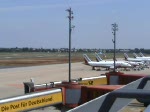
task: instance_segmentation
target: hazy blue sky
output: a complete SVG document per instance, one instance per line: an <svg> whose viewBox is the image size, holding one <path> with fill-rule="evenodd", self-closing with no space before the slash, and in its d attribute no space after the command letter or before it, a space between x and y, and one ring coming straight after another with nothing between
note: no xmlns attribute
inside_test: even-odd
<svg viewBox="0 0 150 112"><path fill-rule="evenodd" d="M65 10L70 7L72 7L74 13L74 17L73 24L76 26L72 33L72 47L79 48L113 48L113 44L112 41L113 37L111 29L111 24L115 22L119 25L119 30L117 33L117 48L150 48L150 0L0 0L0 47L28 47L41 48L39 47L48 48L57 48L68 47L68 20L67 18L68 14Z"/></svg>

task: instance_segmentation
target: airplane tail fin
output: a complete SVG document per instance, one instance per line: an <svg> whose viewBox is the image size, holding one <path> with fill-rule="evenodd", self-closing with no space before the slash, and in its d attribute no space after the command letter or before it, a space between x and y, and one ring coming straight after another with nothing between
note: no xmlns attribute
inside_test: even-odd
<svg viewBox="0 0 150 112"><path fill-rule="evenodd" d="M144 54L140 52L139 55L142 57L146 57L143 55Z"/></svg>
<svg viewBox="0 0 150 112"><path fill-rule="evenodd" d="M84 60L86 65L87 63L87 66L90 61L91 63L91 59L85 54L83 54Z"/></svg>
<svg viewBox="0 0 150 112"><path fill-rule="evenodd" d="M124 55L125 60L128 60L129 57L128 56L125 52Z"/></svg>
<svg viewBox="0 0 150 112"><path fill-rule="evenodd" d="M103 58L107 59L105 58L107 57L105 53L103 53Z"/></svg>
<svg viewBox="0 0 150 112"><path fill-rule="evenodd" d="M134 58L138 57L136 53L133 53L134 57Z"/></svg>
<svg viewBox="0 0 150 112"><path fill-rule="evenodd" d="M96 53L95 52L96 59L98 62L102 61L102 58Z"/></svg>

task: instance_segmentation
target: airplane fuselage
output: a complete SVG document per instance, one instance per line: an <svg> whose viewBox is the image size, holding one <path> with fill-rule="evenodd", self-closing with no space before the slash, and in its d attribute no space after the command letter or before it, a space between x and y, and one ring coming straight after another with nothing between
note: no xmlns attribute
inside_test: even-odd
<svg viewBox="0 0 150 112"><path fill-rule="evenodd" d="M100 62L89 62L90 67L91 66L98 67L113 68L114 68L114 62L112 61L102 61ZM132 66L128 63L122 62L117 62L116 60L116 68L121 68L119 67L125 68L130 67Z"/></svg>

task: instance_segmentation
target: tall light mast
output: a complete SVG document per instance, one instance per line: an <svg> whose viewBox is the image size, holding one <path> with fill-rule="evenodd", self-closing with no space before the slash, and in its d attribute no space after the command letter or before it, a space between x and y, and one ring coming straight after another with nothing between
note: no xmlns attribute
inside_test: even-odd
<svg viewBox="0 0 150 112"><path fill-rule="evenodd" d="M72 28L74 28L74 26L72 26L72 19L75 18L71 15L73 15L73 10L72 12L71 8L70 8L66 10L69 14L68 18L69 20L69 82L71 82L71 36Z"/></svg>
<svg viewBox="0 0 150 112"><path fill-rule="evenodd" d="M113 57L114 61L114 70L113 70L115 73L116 69L116 31L118 31L118 26L115 22L113 25L112 23L112 31L114 38L112 41L113 41L114 45L114 59Z"/></svg>

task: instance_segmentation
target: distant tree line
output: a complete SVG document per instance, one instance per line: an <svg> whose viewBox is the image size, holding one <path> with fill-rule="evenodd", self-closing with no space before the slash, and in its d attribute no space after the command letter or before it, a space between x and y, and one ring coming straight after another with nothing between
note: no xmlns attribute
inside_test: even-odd
<svg viewBox="0 0 150 112"><path fill-rule="evenodd" d="M14 47L16 48L0 48L0 52L67 52L70 50L67 48L53 48L49 49L41 48L30 48L26 47L22 48ZM90 49L82 48L78 49L72 48L71 51L74 52L94 52L101 53L99 52L104 53L113 53L114 51L114 49L99 49L101 48L97 49L96 48L94 49ZM135 52L136 53L142 52L143 53L150 54L150 49L146 49L142 48L141 49L137 48L133 49L116 49L116 53L125 53L123 52L131 53Z"/></svg>

